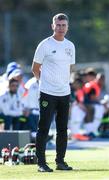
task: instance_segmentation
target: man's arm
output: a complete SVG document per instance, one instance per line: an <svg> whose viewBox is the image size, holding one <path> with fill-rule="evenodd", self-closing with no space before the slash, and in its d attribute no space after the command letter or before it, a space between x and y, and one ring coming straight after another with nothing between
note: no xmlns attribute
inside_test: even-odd
<svg viewBox="0 0 109 180"><path fill-rule="evenodd" d="M32 66L32 71L34 75L37 79L38 81L40 78L40 72L41 64L37 63L33 61Z"/></svg>

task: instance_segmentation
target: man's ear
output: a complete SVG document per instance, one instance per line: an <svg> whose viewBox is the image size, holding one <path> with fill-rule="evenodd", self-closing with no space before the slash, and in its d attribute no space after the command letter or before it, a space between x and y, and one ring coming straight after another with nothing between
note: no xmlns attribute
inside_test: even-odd
<svg viewBox="0 0 109 180"><path fill-rule="evenodd" d="M54 30L54 25L52 23L51 26L52 30Z"/></svg>

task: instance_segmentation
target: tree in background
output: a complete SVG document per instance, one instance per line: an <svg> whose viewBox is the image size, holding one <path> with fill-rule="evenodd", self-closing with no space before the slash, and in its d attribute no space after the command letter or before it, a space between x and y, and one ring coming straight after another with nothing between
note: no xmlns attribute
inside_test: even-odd
<svg viewBox="0 0 109 180"><path fill-rule="evenodd" d="M68 37L75 43L77 51L76 55L79 62L90 61L106 61L109 59L108 46L109 38L108 34L109 30L108 22L109 16L109 0L103 0L101 1L97 0L91 1L93 0L13 0L15 1L9 0L0 0L0 48L0 62L2 65L7 63L12 59L23 60L25 64L31 64L32 57L34 49L41 40L49 34L50 28L50 22L49 18L56 13L60 12L64 12L68 14L70 18L70 22L71 26L69 30ZM10 14L10 29L10 34L6 27L6 29L4 29L6 21L4 17L5 17L6 13ZM8 51L9 55L5 55ZM6 53L7 47L9 48ZM8 41L7 36L9 39Z"/></svg>

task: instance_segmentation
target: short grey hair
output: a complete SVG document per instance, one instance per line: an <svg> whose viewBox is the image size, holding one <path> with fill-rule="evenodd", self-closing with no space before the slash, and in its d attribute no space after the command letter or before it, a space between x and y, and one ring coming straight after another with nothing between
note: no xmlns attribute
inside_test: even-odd
<svg viewBox="0 0 109 180"><path fill-rule="evenodd" d="M57 19L61 21L62 20L66 20L69 24L69 19L67 15L63 13L58 13L60 14L57 14L53 17L52 22L54 23Z"/></svg>

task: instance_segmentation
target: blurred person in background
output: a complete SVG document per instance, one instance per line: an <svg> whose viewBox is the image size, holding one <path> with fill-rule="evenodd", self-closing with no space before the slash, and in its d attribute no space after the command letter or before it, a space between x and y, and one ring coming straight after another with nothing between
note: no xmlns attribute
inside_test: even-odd
<svg viewBox="0 0 109 180"><path fill-rule="evenodd" d="M4 93L7 89L8 87L8 77L14 70L18 68L19 70L20 67L21 66L14 61L10 62L7 66L6 71L1 77L0 75L0 94Z"/></svg>
<svg viewBox="0 0 109 180"><path fill-rule="evenodd" d="M0 94L4 93L8 88L9 82L9 80L13 78L19 81L19 87L18 92L20 96L22 96L26 90L24 87L23 78L23 72L20 64L19 64L14 61L12 62L10 62L7 66L6 72L0 77Z"/></svg>
<svg viewBox="0 0 109 180"><path fill-rule="evenodd" d="M78 76L74 79L74 81L72 84L75 97L76 98L74 102L72 104L71 102L70 115L70 126L72 137L78 140L89 140L93 138L95 138L98 133L98 129L102 119L104 113L104 109L102 104L100 103L99 98L101 90L100 81L101 83L100 78L97 78L96 75L97 74L95 69L91 68L87 68L83 74L84 74L84 78L79 72Z"/></svg>
<svg viewBox="0 0 109 180"><path fill-rule="evenodd" d="M99 99L101 91L101 87L100 86L96 74L97 76L97 73L95 69L91 68L88 68L85 70L86 82L83 87L84 95L84 103L86 107L87 111L85 119L85 123L84 126L86 130L87 134L90 138L92 138L96 137L97 134L98 136L98 130L100 123L101 125L101 120L103 116L104 112L104 110L103 106L100 102Z"/></svg>
<svg viewBox="0 0 109 180"><path fill-rule="evenodd" d="M5 129L5 130L9 130L11 129L15 130L19 130L19 119L21 115L22 117L23 107L22 102L20 96L19 97L18 92L19 83L18 81L14 79L10 79L9 81L9 85L7 91L4 92L0 97L0 117L4 119Z"/></svg>
<svg viewBox="0 0 109 180"><path fill-rule="evenodd" d="M99 86L101 90L100 91L99 100L103 99L104 97L108 92L107 93L106 88L105 84L106 86L105 81L105 75L102 73L97 73L96 78Z"/></svg>
<svg viewBox="0 0 109 180"><path fill-rule="evenodd" d="M86 108L84 104L84 92L82 88L83 88L83 82L80 76L76 77L75 77L73 82L71 84L71 88L73 91L74 97L75 95L75 100L71 103L70 108L70 115L69 124L69 128L71 132L69 133L71 133L70 138L73 139L84 141L89 140L89 137L86 135L84 135L84 131L82 131L85 117L86 115Z"/></svg>
<svg viewBox="0 0 109 180"><path fill-rule="evenodd" d="M4 117L0 112L0 131L3 131L4 129L5 122L4 121Z"/></svg>
<svg viewBox="0 0 109 180"><path fill-rule="evenodd" d="M104 112L103 117L101 123L99 127L99 132L101 137L108 138L109 138L109 95L107 94L105 94L103 98L103 100L102 98L100 102L104 107Z"/></svg>
<svg viewBox="0 0 109 180"><path fill-rule="evenodd" d="M64 160L65 155L67 146L67 134L68 114L69 110L70 88L70 71L71 65L75 64L75 49L74 44L65 38L65 36L68 30L68 26L69 22L67 15L61 13L54 16L52 25L53 35L42 41L38 46L35 53L32 66L32 70L35 77L40 80L40 112L37 136L36 137L36 153L38 161L38 171L43 172L51 172L53 171L47 164L45 156L46 142L52 119L52 118L56 111L56 128L57 132L56 139L56 170L72 170L72 167L68 166L68 165Z"/></svg>
<svg viewBox="0 0 109 180"><path fill-rule="evenodd" d="M12 70L8 76L8 80L12 79L12 78L18 81L19 83L18 93L20 97L21 95L21 98L24 94L24 92L25 94L27 90L26 89L24 85L23 78L23 70L20 68L22 67L18 68L15 68L13 71Z"/></svg>
<svg viewBox="0 0 109 180"><path fill-rule="evenodd" d="M27 81L25 85L26 90L27 88L27 93L25 93L22 99L23 99L24 107L24 108L27 113L25 115L28 120L27 123L28 121L28 128L31 132L32 139L34 139L36 136L37 126L39 118L39 81L34 77L33 77Z"/></svg>

